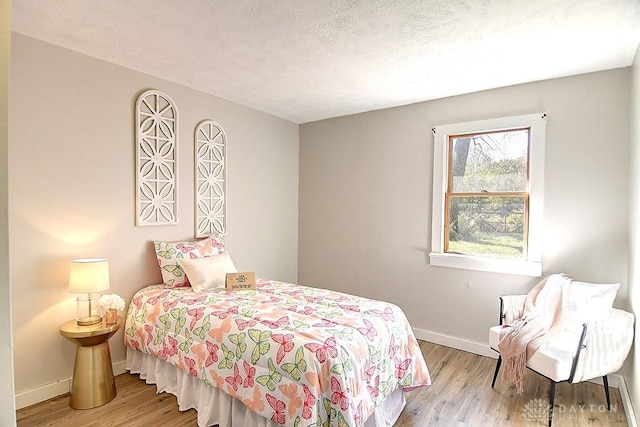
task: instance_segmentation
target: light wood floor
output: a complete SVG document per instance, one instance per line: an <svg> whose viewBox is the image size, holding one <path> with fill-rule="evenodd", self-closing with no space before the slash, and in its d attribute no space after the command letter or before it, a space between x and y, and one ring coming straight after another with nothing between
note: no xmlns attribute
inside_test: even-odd
<svg viewBox="0 0 640 427"><path fill-rule="evenodd" d="M493 359L422 341L420 345L432 377L432 386L407 393L407 404L395 427L440 426L546 426L546 416L539 416L539 405L548 403L548 381L532 372L526 374L523 395L516 395L515 388L499 376L495 389L491 389L491 382L495 366ZM74 410L68 407L69 396L63 396L17 411L18 427L52 426L69 427L94 427L117 426L137 427L158 426L197 426L195 410L180 412L177 408L176 398L168 393L156 394L155 386L147 384L136 375L124 374L116 377L118 394L114 400L99 408L88 410ZM611 388L612 412L607 411L603 387L595 383L563 384L557 385L553 426L628 426L618 389Z"/></svg>

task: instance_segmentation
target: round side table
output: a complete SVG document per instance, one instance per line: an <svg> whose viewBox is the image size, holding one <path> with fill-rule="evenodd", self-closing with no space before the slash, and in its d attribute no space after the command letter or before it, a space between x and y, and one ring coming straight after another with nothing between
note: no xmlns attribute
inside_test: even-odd
<svg viewBox="0 0 640 427"><path fill-rule="evenodd" d="M75 320L67 322L60 327L60 334L77 345L70 397L70 406L75 409L88 409L100 406L112 400L117 395L112 367L108 339L122 327L123 318L119 315L116 323L112 325L107 325L103 322L99 324L90 326L78 326Z"/></svg>

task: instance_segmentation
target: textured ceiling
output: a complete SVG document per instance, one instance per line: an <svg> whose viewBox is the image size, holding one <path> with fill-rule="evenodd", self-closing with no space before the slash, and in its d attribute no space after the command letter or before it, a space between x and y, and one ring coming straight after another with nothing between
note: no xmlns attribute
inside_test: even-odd
<svg viewBox="0 0 640 427"><path fill-rule="evenodd" d="M538 80L631 65L640 40L640 0L226 0L46 0L12 0L12 28L16 32L197 89L299 123Z"/></svg>

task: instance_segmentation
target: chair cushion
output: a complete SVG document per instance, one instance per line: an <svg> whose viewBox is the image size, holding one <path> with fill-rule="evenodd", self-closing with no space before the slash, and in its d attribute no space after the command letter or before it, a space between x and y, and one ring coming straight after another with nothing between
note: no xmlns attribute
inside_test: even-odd
<svg viewBox="0 0 640 427"><path fill-rule="evenodd" d="M546 377L558 382L568 380L570 375L573 361L577 348L581 334L581 330L565 330L555 333L553 337L549 337L531 357L527 363L527 367ZM503 327L499 325L490 328L489 335L489 342L492 349L498 351L498 345L500 337L500 329Z"/></svg>

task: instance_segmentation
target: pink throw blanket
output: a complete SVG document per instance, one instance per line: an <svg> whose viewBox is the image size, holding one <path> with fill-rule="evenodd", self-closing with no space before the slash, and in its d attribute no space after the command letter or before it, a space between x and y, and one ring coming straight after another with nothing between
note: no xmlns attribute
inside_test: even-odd
<svg viewBox="0 0 640 427"><path fill-rule="evenodd" d="M568 299L569 286L572 282L571 278L564 274L554 274L540 281L527 295L522 318L504 326L500 332L500 338L498 349L504 362L506 375L516 386L518 395L523 393L523 379L526 369L526 364L530 357L542 344L546 335L560 324L563 317Z"/></svg>

